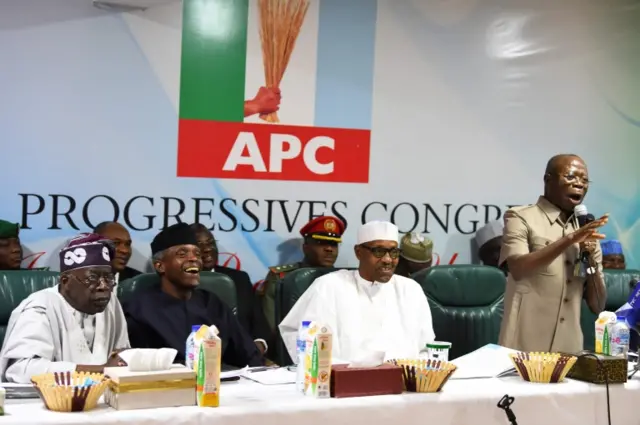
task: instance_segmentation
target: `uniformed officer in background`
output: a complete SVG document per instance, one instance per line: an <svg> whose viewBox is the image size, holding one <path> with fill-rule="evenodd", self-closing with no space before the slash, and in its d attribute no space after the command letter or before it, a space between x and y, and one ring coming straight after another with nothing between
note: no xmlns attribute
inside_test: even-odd
<svg viewBox="0 0 640 425"><path fill-rule="evenodd" d="M288 273L301 268L310 267L333 267L337 259L342 236L346 227L344 223L336 217L330 216L322 216L314 219L301 228L300 233L304 240L302 247L304 257L302 261L291 264L270 267L267 275L262 285L257 291L262 300L264 313L272 331L276 332L275 313L275 301L276 287Z"/></svg>

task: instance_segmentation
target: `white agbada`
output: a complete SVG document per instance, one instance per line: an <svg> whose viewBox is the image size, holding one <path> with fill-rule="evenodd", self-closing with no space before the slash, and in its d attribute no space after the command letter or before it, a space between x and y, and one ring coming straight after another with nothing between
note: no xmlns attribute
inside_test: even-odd
<svg viewBox="0 0 640 425"><path fill-rule="evenodd" d="M318 278L298 300L292 309L279 326L283 339L291 358L296 358L296 339L299 326L303 320L319 321L329 325L334 333L332 356L334 363L353 362L372 351L385 352L385 359L398 358L416 358L427 342L432 342L435 338L429 304L424 293L418 283L408 278L394 275L388 283L369 282L363 279L357 270L339 270Z"/></svg>
<svg viewBox="0 0 640 425"><path fill-rule="evenodd" d="M72 308L61 295L57 285L31 294L11 313L0 357L0 376L3 382L30 383L31 376L50 372L75 370L77 364L92 365L105 364L113 349L130 348L126 322L122 308L114 292L104 312L93 315L84 314Z"/></svg>

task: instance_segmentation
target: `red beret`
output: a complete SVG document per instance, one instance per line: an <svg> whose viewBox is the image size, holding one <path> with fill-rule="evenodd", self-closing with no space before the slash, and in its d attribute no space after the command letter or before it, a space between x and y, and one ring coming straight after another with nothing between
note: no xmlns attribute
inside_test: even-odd
<svg viewBox="0 0 640 425"><path fill-rule="evenodd" d="M332 216L322 216L314 219L301 228L300 233L303 237L310 237L314 239L332 241L337 242L341 242L341 237L345 230L345 226L344 222L337 218Z"/></svg>

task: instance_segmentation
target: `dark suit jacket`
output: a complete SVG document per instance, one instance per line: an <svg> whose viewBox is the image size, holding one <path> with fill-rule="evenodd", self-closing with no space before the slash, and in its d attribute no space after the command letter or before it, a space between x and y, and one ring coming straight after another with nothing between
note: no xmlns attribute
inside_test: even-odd
<svg viewBox="0 0 640 425"><path fill-rule="evenodd" d="M123 271L119 273L119 276L118 281L121 282L127 279L129 279L141 274L143 274L139 271L129 267L125 267Z"/></svg>
<svg viewBox="0 0 640 425"><path fill-rule="evenodd" d="M238 309L237 318L246 331L249 332L254 339L264 339L269 345L269 353L275 348L273 344L273 335L272 335L262 308L262 305L254 295L253 290L253 286L249 276L246 272L222 266L216 266L213 271L229 276L234 282L236 289L238 305Z"/></svg>

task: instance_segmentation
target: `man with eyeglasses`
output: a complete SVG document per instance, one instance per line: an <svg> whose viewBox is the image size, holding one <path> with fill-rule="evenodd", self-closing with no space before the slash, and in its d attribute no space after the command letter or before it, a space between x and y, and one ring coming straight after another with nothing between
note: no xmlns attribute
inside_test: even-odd
<svg viewBox="0 0 640 425"><path fill-rule="evenodd" d="M390 222L373 221L363 225L358 231L355 254L359 262L358 270L339 270L318 278L299 299L279 327L285 344L291 356L295 359L297 331L302 321L318 321L331 327L334 333L332 354L335 362L351 362L374 351L384 353L385 358L416 358L427 342L435 340L430 309L427 299L419 284L408 278L394 274L400 254L398 246L398 228Z"/></svg>
<svg viewBox="0 0 640 425"><path fill-rule="evenodd" d="M555 156L548 161L544 176L544 193L535 204L509 209L504 216L504 226L499 264L507 264L509 270L505 295L505 304L499 339L500 345L523 351L550 352L580 352L583 348L583 337L580 321L582 299L596 315L603 310L607 298L602 271L602 253L598 241L605 237L599 233L599 228L607 223L607 215L579 228L573 208L582 203L590 184L587 168L583 160L575 155L564 154ZM586 265L583 260L581 252L589 252Z"/></svg>
<svg viewBox="0 0 640 425"><path fill-rule="evenodd" d="M4 382L29 383L32 376L45 373L73 371L102 372L105 367L125 364L116 353L129 347L129 342L125 318L119 302L114 292L115 281L111 263L114 250L111 242L96 234L82 234L69 241L59 253L61 274L57 285L31 294L11 313L0 357L0 376Z"/></svg>

